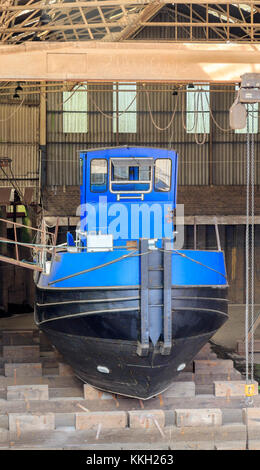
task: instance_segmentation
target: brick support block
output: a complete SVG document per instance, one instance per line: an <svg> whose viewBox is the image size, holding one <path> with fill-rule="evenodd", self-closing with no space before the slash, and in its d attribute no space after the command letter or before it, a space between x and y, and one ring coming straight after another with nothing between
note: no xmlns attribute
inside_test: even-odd
<svg viewBox="0 0 260 470"><path fill-rule="evenodd" d="M237 343L237 350L238 354L244 355L246 350L245 346L245 342L242 340L238 340ZM260 340L254 340L254 352L260 352ZM251 343L249 340L249 344L248 347L250 353L251 351Z"/></svg>
<svg viewBox="0 0 260 470"><path fill-rule="evenodd" d="M49 394L48 385L18 385L14 386L8 386L7 389L7 400L48 400L49 398Z"/></svg>
<svg viewBox="0 0 260 470"><path fill-rule="evenodd" d="M162 396L166 398L175 398L190 397L194 397L195 395L195 383L192 381L188 381L184 382L178 381L180 382L175 382L171 384L169 388L164 392L163 392Z"/></svg>
<svg viewBox="0 0 260 470"><path fill-rule="evenodd" d="M128 412L129 416L129 424L130 428L154 429L163 428L165 425L165 414L163 410L133 410Z"/></svg>
<svg viewBox="0 0 260 470"><path fill-rule="evenodd" d="M90 385L86 384L84 384L84 399L89 400L98 400L101 398L102 394L102 392L96 389Z"/></svg>
<svg viewBox="0 0 260 470"><path fill-rule="evenodd" d="M51 430L55 430L55 417L54 413L47 413L42 415L40 414L34 414L26 413L28 414L13 413L9 413L9 428L10 432L14 432L18 435L24 431L30 431Z"/></svg>
<svg viewBox="0 0 260 470"><path fill-rule="evenodd" d="M18 363L35 362L39 362L40 352L39 345L27 345L23 346L3 346L3 356L6 362L11 363Z"/></svg>
<svg viewBox="0 0 260 470"><path fill-rule="evenodd" d="M248 425L249 426L257 426L260 430L260 408L254 408L256 407L252 408L243 408L242 412L243 422L243 423Z"/></svg>
<svg viewBox="0 0 260 470"><path fill-rule="evenodd" d="M232 371L233 369L233 361L231 360L222 360L218 359L214 360L205 360L199 359L201 360L194 360L195 374L198 373L204 373L202 372L211 373L228 373Z"/></svg>
<svg viewBox="0 0 260 470"><path fill-rule="evenodd" d="M245 396L245 385L246 385L245 381L241 381L235 380L237 381L214 381L214 392L215 396L219 397L240 396ZM254 395L258 395L258 383L254 380L255 390Z"/></svg>
<svg viewBox="0 0 260 470"><path fill-rule="evenodd" d="M194 427L207 426L217 426L222 425L222 413L220 409L176 409L175 411L176 427L191 427L196 426Z"/></svg>
<svg viewBox="0 0 260 470"><path fill-rule="evenodd" d="M4 330L2 333L2 338L3 344L4 346L8 345L12 346L19 345L32 345L36 343L39 343L39 334L37 330Z"/></svg>
<svg viewBox="0 0 260 470"><path fill-rule="evenodd" d="M253 450L259 450L260 448L260 408L248 407L249 408L244 408L242 411L243 422L246 426L247 427L247 431L248 449Z"/></svg>
<svg viewBox="0 0 260 470"><path fill-rule="evenodd" d="M62 376L74 376L75 374L72 368L72 367L67 364L63 363L59 363L59 375Z"/></svg>
<svg viewBox="0 0 260 470"><path fill-rule="evenodd" d="M5 376L8 377L22 377L26 376L31 377L37 377L42 376L42 364L40 363L8 363L6 364L5 365Z"/></svg>
<svg viewBox="0 0 260 470"><path fill-rule="evenodd" d="M105 428L111 429L118 428L125 428L127 425L127 412L122 411L109 412L105 411L103 412L76 413L76 430L94 429L98 429L99 424L100 425L100 429Z"/></svg>

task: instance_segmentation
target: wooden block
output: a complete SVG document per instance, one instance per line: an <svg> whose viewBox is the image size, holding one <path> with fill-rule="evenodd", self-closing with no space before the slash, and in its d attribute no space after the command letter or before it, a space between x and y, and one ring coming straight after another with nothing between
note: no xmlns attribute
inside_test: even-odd
<svg viewBox="0 0 260 470"><path fill-rule="evenodd" d="M186 371L182 371L179 375L174 378L174 383L179 382L190 382L194 380L194 374L195 373L184 370Z"/></svg>
<svg viewBox="0 0 260 470"><path fill-rule="evenodd" d="M247 450L247 445L246 440L242 441L232 441L224 442L226 441L220 442L215 444L215 450L225 451L228 450L236 450L234 451L243 450ZM260 449L260 446L259 447Z"/></svg>
<svg viewBox="0 0 260 470"><path fill-rule="evenodd" d="M242 413L243 423L249 426L257 426L260 430L260 408L256 408L254 407L252 408L243 408Z"/></svg>
<svg viewBox="0 0 260 470"><path fill-rule="evenodd" d="M176 382L172 383L168 389L164 392L161 395L165 398L181 397L179 398L186 397L194 397L195 395L195 384L192 380L188 382Z"/></svg>
<svg viewBox="0 0 260 470"><path fill-rule="evenodd" d="M56 413L55 416L55 427L56 429L59 427L74 427L75 429L75 413Z"/></svg>
<svg viewBox="0 0 260 470"><path fill-rule="evenodd" d="M178 427L191 427L212 426L218 426L222 424L222 413L220 409L175 409L175 413L176 425Z"/></svg>
<svg viewBox="0 0 260 470"><path fill-rule="evenodd" d="M40 363L9 363L5 364L5 376L8 377L19 377L30 376L28 377L42 376L42 364Z"/></svg>
<svg viewBox="0 0 260 470"><path fill-rule="evenodd" d="M19 436L20 433L27 431L53 430L55 429L55 417L54 413L47 413L42 415L40 414L33 414L29 413L25 414L17 413L9 413L9 428L10 432L15 432Z"/></svg>
<svg viewBox="0 0 260 470"><path fill-rule="evenodd" d="M233 361L231 360L223 360L218 359L214 360L195 360L194 362L195 374L198 373L206 372L217 373L228 373L232 371L234 366L233 365Z"/></svg>
<svg viewBox="0 0 260 470"><path fill-rule="evenodd" d="M128 412L129 416L129 424L130 428L156 429L162 429L165 425L165 414L163 410L132 410Z"/></svg>
<svg viewBox="0 0 260 470"><path fill-rule="evenodd" d="M65 363L59 363L59 375L62 376L74 376L75 374L72 368L72 367Z"/></svg>
<svg viewBox="0 0 260 470"><path fill-rule="evenodd" d="M48 400L49 396L48 385L17 385L13 386L7 386L7 400Z"/></svg>
<svg viewBox="0 0 260 470"><path fill-rule="evenodd" d="M102 392L96 389L90 385L86 384L83 385L84 393L84 399L89 400L98 400L101 398Z"/></svg>
<svg viewBox="0 0 260 470"><path fill-rule="evenodd" d="M245 353L245 344L244 340L238 340L237 343L237 350L238 354L244 355ZM260 352L260 340L254 340L254 351L255 353ZM249 341L248 348L249 352L251 352L251 341Z"/></svg>
<svg viewBox="0 0 260 470"><path fill-rule="evenodd" d="M38 331L36 330L4 330L2 333L2 337L3 345L13 345L11 346L18 345L32 345L36 343L39 343L39 334L37 335Z"/></svg>
<svg viewBox="0 0 260 470"><path fill-rule="evenodd" d="M230 372L226 372L222 373L207 371L196 373L194 376L194 380L196 385L200 385L213 384L214 381L228 381L241 380L241 374L237 371L234 369Z"/></svg>
<svg viewBox="0 0 260 470"><path fill-rule="evenodd" d="M249 408L244 408L242 411L243 422L247 429L248 448L251 449L259 450L260 446L258 445L257 447L257 441L260 442L260 408L248 407Z"/></svg>
<svg viewBox="0 0 260 470"><path fill-rule="evenodd" d="M246 446L247 438L247 427L242 423L232 423L230 424L224 424L221 426L215 428L214 436L214 440L216 447L218 444L223 445L223 443L229 444L230 447L236 443L240 442L242 446Z"/></svg>
<svg viewBox="0 0 260 470"><path fill-rule="evenodd" d="M3 346L3 356L6 362L11 363L39 362L40 353L39 346L40 345L26 345L24 346Z"/></svg>
<svg viewBox="0 0 260 470"><path fill-rule="evenodd" d="M228 397L226 398L233 396L245 396L245 385L246 385L245 381L237 380L235 381L214 381L214 395L217 397ZM255 380L254 382L253 382L255 386L255 391L254 395L258 395L258 384Z"/></svg>
<svg viewBox="0 0 260 470"><path fill-rule="evenodd" d="M127 413L123 411L102 412L76 413L76 430L97 429L99 425L102 433L102 428L110 429L121 428L125 428L127 424Z"/></svg>
<svg viewBox="0 0 260 470"><path fill-rule="evenodd" d="M9 430L8 430L4 428L0 428L0 443L8 443L9 445L10 439L10 434ZM1 445L1 450L3 450L2 446ZM8 450L10 450L9 448Z"/></svg>
<svg viewBox="0 0 260 470"><path fill-rule="evenodd" d="M78 387L57 387L53 388L50 388L49 391L49 398L53 399L53 398L68 397L77 397L82 398L83 396L83 392L81 386L80 388Z"/></svg>
<svg viewBox="0 0 260 470"><path fill-rule="evenodd" d="M215 360L217 358L216 354L212 352L211 347L209 343L207 343L207 344L203 346L203 348L199 351L195 357L195 360L198 360L202 359L206 360L213 359Z"/></svg>

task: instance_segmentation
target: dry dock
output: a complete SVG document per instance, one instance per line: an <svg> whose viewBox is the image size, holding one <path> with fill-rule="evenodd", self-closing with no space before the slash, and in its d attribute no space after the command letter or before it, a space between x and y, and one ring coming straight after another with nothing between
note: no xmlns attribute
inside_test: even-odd
<svg viewBox="0 0 260 470"><path fill-rule="evenodd" d="M84 449L140 449L185 450L190 449L207 450L260 449L260 398L258 394L258 384L251 404L247 407L244 394L244 379L235 368L232 359L218 359L209 342L165 393L146 401L132 399L99 391L81 382L42 333L35 329L1 329L0 337L0 449L57 449L61 450Z"/></svg>

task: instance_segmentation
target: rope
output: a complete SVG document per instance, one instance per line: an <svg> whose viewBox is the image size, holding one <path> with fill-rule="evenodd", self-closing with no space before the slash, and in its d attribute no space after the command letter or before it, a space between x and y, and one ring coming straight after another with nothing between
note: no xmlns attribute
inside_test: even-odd
<svg viewBox="0 0 260 470"><path fill-rule="evenodd" d="M132 100L126 108L122 111L120 113L112 111L112 116L107 114L102 111L91 96L91 94L89 94L90 99L96 108L105 118L112 119L112 120L115 119L114 113L115 115L116 113L116 117L119 117L128 111L128 110L132 105L136 99L137 97L137 92L136 94Z"/></svg>
<svg viewBox="0 0 260 470"><path fill-rule="evenodd" d="M173 113L171 118L168 124L163 128L159 127L154 120L152 113L150 102L149 94L147 90L145 90L147 101L148 108L152 123L157 130L162 131L169 129L174 120L177 109L177 105L179 100L179 95L177 95L177 99L175 101L175 105Z"/></svg>
<svg viewBox="0 0 260 470"><path fill-rule="evenodd" d="M10 114L7 118L4 119L0 119L0 122L5 122L9 120L19 111L22 106L24 102L25 98L23 98L20 104L17 109L16 109L11 113Z"/></svg>
<svg viewBox="0 0 260 470"><path fill-rule="evenodd" d="M86 273L91 272L95 270L100 269L120 261L133 255L138 250L134 250L128 254L122 256L114 260L112 260L109 262L96 266L87 269L58 279L50 282L49 281L48 285L56 284L57 283Z"/></svg>
<svg viewBox="0 0 260 470"><path fill-rule="evenodd" d="M222 273L197 260L195 260L192 258L188 256L183 253L180 253L177 249L169 250L160 249L160 251L171 252L173 252L183 257L188 259L189 260L206 268L222 276L226 281L227 279L227 277Z"/></svg>

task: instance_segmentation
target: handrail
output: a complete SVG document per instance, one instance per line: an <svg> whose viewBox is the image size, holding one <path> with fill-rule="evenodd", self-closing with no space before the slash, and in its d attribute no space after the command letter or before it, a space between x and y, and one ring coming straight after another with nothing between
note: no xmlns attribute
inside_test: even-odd
<svg viewBox="0 0 260 470"><path fill-rule="evenodd" d="M20 223L14 222L13 221L0 218L0 222L3 222L14 225L18 227L22 227L25 228L39 232L44 232L44 230L37 228L25 225ZM49 232L46 231L47 234L53 236L53 233Z"/></svg>

